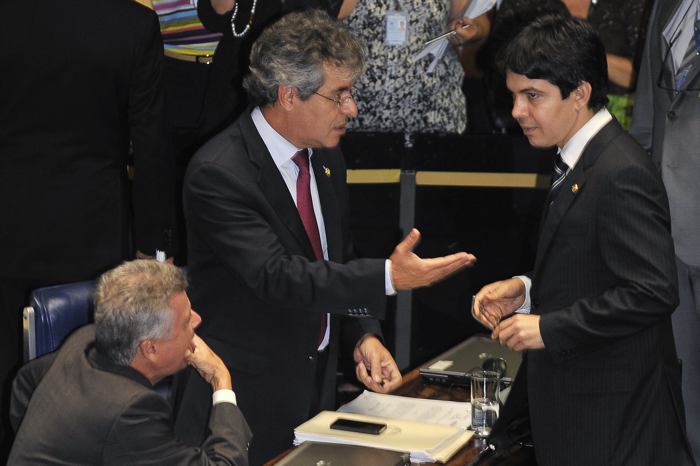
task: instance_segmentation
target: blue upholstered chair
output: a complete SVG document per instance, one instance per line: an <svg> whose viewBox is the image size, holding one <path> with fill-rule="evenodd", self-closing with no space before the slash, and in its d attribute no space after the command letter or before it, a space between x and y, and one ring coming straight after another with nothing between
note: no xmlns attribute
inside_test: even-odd
<svg viewBox="0 0 700 466"><path fill-rule="evenodd" d="M28 361L47 353L55 350L72 331L92 321L93 311L93 301L92 296L96 281L85 281L36 289L31 294L29 306L24 308L23 315L24 360Z"/></svg>

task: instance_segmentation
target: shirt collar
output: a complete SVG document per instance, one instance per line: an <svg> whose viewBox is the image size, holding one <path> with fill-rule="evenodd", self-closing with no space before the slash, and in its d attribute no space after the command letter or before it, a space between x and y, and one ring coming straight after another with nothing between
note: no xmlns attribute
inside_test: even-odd
<svg viewBox="0 0 700 466"><path fill-rule="evenodd" d="M130 366L123 366L113 363L110 359L97 349L93 340L86 349L86 356L92 367L96 369L119 375L132 380L149 388L154 387L145 376L135 369Z"/></svg>
<svg viewBox="0 0 700 466"><path fill-rule="evenodd" d="M612 116L606 108L602 108L571 137L560 151L561 156L564 161L571 169L575 166L589 141L607 124L612 120Z"/></svg>
<svg viewBox="0 0 700 466"><path fill-rule="evenodd" d="M300 149L286 139L280 134L268 123L259 107L255 107L251 113L251 117L254 124L263 141L271 155L275 163L278 168L288 163L292 158ZM309 147L309 154L313 153Z"/></svg>

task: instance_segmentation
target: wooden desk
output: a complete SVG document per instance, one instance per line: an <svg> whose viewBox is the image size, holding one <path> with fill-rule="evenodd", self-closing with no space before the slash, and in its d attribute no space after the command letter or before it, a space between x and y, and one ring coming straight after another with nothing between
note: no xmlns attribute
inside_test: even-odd
<svg viewBox="0 0 700 466"><path fill-rule="evenodd" d="M400 396L451 401L470 401L470 395L466 387L451 387L424 383L417 368L403 376L402 385L391 394ZM484 444L482 440L473 436L466 445L453 456L446 466L463 466L470 465L477 457ZM528 452L519 451L508 457L502 458L494 462L485 460L480 466L528 466L535 465ZM265 466L272 466L293 450L291 448L265 464ZM420 463L425 466L436 465L439 463Z"/></svg>

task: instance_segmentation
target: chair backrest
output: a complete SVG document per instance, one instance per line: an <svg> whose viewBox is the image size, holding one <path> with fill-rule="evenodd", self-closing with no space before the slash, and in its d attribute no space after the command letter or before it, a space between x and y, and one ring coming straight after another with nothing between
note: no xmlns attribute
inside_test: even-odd
<svg viewBox="0 0 700 466"><path fill-rule="evenodd" d="M29 306L24 308L23 318L24 358L27 361L55 350L72 331L92 321L93 315L93 301L92 297L95 286L95 281L85 281L36 289L31 294Z"/></svg>

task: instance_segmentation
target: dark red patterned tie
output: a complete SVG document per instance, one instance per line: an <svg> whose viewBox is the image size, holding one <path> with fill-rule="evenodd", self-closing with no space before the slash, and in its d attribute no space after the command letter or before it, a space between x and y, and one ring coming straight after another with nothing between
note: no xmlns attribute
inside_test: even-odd
<svg viewBox="0 0 700 466"><path fill-rule="evenodd" d="M324 260L319 231L313 206L310 187L310 175L308 151L305 149L296 153L292 159L299 169L296 185L297 195L297 209L312 247L316 260ZM327 315L323 313L320 325L319 345L325 336Z"/></svg>

